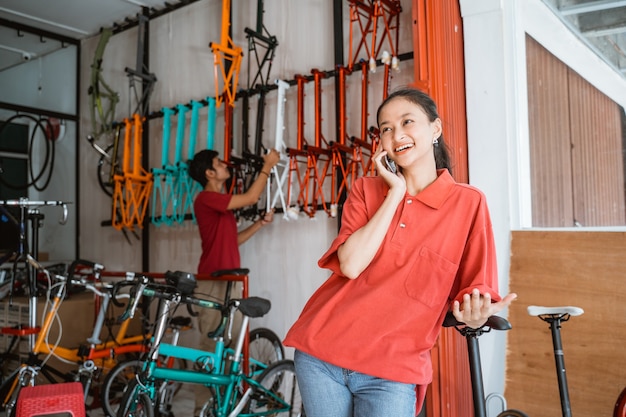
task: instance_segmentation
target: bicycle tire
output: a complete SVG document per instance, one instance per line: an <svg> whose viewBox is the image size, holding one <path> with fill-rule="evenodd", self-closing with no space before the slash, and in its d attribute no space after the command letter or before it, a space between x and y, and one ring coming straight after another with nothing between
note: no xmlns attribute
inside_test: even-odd
<svg viewBox="0 0 626 417"><path fill-rule="evenodd" d="M249 409L250 413L261 413L265 415L277 416L281 415L298 416L304 416L304 410L302 400L297 382L294 362L291 360L283 360L272 364L261 373L257 379L257 382L266 389L290 405L288 410L281 410L281 405L274 401L260 389L256 389L252 395L250 400Z"/></svg>
<svg viewBox="0 0 626 417"><path fill-rule="evenodd" d="M626 388L624 388L620 394L618 398L614 407L613 416L614 417L626 417Z"/></svg>
<svg viewBox="0 0 626 417"><path fill-rule="evenodd" d="M216 397L214 388L210 386L206 387L210 390L211 394L207 398L206 402L203 405L199 417L215 417L216 413L215 406L216 408L216 403L215 399Z"/></svg>
<svg viewBox="0 0 626 417"><path fill-rule="evenodd" d="M529 417L527 414L521 411L513 409L509 410L506 410L498 414L497 417Z"/></svg>
<svg viewBox="0 0 626 417"><path fill-rule="evenodd" d="M154 406L148 394L138 390L138 381L134 378L129 384L127 389L124 394L117 413L117 417L154 417Z"/></svg>
<svg viewBox="0 0 626 417"><path fill-rule="evenodd" d="M120 404L129 384L141 370L143 366L143 362L138 359L131 359L119 363L106 374L101 387L101 402L102 409L106 417L116 417ZM166 403L171 403L176 395L182 387L182 383L174 382L170 382L169 393L164 399ZM175 368L180 369L187 369L187 361L177 358Z"/></svg>
<svg viewBox="0 0 626 417"><path fill-rule="evenodd" d="M114 143L110 143L105 149L107 156L101 155L97 167L97 176L98 182L102 190L110 197L112 197L114 192L114 182L112 182L113 176L115 174L122 175L121 163L122 159L121 151L122 147L118 145L117 154L114 159L113 153L114 147ZM115 160L116 165L115 172L112 173L113 166L112 161Z"/></svg>
<svg viewBox="0 0 626 417"><path fill-rule="evenodd" d="M130 383L142 368L142 361L136 359L117 363L106 375L101 386L101 401L104 414L108 417L115 417L122 399L126 390Z"/></svg>
<svg viewBox="0 0 626 417"><path fill-rule="evenodd" d="M267 328L257 328L250 331L249 336L249 357L254 359L257 361L268 365L285 359L284 347L280 338L271 330ZM251 373L258 371L257 366L251 362L250 365L251 369Z"/></svg>

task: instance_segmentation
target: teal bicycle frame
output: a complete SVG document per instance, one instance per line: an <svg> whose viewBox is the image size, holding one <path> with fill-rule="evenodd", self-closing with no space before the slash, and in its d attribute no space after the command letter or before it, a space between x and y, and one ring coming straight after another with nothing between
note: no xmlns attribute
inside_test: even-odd
<svg viewBox="0 0 626 417"><path fill-rule="evenodd" d="M138 293L148 297L155 297L161 300L157 316L158 318L153 335L153 342L143 366L142 372L137 375L136 384L129 389L125 400L119 409L125 413L117 416L134 415L137 399L147 394L153 405L157 406L158 390L164 380L186 383L202 384L213 389L213 407L211 411L215 417L256 416L263 416L290 411L291 405L278 395L262 385L255 379L267 366L257 361L251 360L254 370L248 374L242 373L243 346L250 317L261 317L269 311L270 306L269 301L255 297L239 300L232 300L230 304L230 324L235 311L239 309L243 314L241 329L234 350L225 348L223 337L217 337L215 350L210 352L192 348L162 343L169 318L174 307L181 303L197 305L202 308L223 309L222 304L169 292L159 291L149 287L146 280L139 285ZM160 355L188 360L201 365L203 371L167 368L158 365ZM258 412L241 413L253 395L258 404L271 404L271 409ZM131 317L138 302L136 298L129 303ZM226 372L226 365L229 360L229 368Z"/></svg>

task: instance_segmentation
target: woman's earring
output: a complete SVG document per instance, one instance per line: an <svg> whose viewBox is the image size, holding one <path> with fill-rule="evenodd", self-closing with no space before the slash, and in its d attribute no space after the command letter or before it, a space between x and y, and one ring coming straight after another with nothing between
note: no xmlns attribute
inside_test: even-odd
<svg viewBox="0 0 626 417"><path fill-rule="evenodd" d="M439 143L438 138L435 138L433 141L433 145L436 149L439 145Z"/></svg>

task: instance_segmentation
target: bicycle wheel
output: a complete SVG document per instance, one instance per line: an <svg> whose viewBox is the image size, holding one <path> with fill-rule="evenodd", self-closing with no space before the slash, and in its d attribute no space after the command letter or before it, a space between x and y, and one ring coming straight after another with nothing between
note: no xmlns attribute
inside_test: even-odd
<svg viewBox="0 0 626 417"><path fill-rule="evenodd" d="M134 378L129 384L123 396L117 413L117 417L154 417L154 406L147 392L139 390L139 382Z"/></svg>
<svg viewBox="0 0 626 417"><path fill-rule="evenodd" d="M529 417L527 414L521 411L513 409L509 410L506 410L497 415L497 417Z"/></svg>
<svg viewBox="0 0 626 417"><path fill-rule="evenodd" d="M115 174L121 175L123 173L121 164L122 160L122 146L115 147L115 143L111 143L105 148L106 156L101 154L97 168L97 176L98 182L102 190L109 196L113 196L114 189L113 176ZM117 150L117 155L113 155L114 150Z"/></svg>
<svg viewBox="0 0 626 417"><path fill-rule="evenodd" d="M276 416L304 416L304 410L295 372L295 366L293 360L283 360L270 365L263 372L256 380L264 388L257 388L251 397L249 408L251 413L263 413L263 415Z"/></svg>
<svg viewBox="0 0 626 417"><path fill-rule="evenodd" d="M624 388L620 394L615 404L613 413L613 417L626 417L626 388Z"/></svg>
<svg viewBox="0 0 626 417"><path fill-rule="evenodd" d="M142 360L134 359L119 363L107 373L101 387L101 399L102 407L106 417L116 417L121 401L129 385L130 381L135 380L135 376L141 371L143 364ZM176 394L181 390L182 383L172 381L168 381L159 386L159 394L160 402L165 407L171 404ZM176 358L173 364L167 366L177 369L186 369L187 366L186 361Z"/></svg>
<svg viewBox="0 0 626 417"><path fill-rule="evenodd" d="M135 377L142 368L142 361L138 360L130 360L128 361L120 362L107 373L104 379L101 389L101 398L102 406L105 416L110 417L115 417L119 408L120 402L129 384Z"/></svg>
<svg viewBox="0 0 626 417"><path fill-rule="evenodd" d="M280 339L272 330L265 328L258 328L250 331L249 338L249 353L251 373L260 372L264 367L258 363L268 365L280 361L284 359L284 348Z"/></svg>

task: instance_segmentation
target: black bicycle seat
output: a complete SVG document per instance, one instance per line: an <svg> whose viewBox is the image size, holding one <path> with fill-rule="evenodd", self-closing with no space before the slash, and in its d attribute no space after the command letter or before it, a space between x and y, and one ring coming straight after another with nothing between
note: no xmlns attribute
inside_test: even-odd
<svg viewBox="0 0 626 417"><path fill-rule="evenodd" d="M236 276L246 275L249 273L249 269L245 268L239 268L237 269L229 269L214 271L216 272L211 273L211 276L218 277L220 277L226 275L238 275Z"/></svg>
<svg viewBox="0 0 626 417"><path fill-rule="evenodd" d="M245 315L252 318L256 318L264 316L271 308L271 303L269 300L258 297L251 297L239 300L240 303L238 309Z"/></svg>
<svg viewBox="0 0 626 417"><path fill-rule="evenodd" d="M510 330L512 327L509 321L504 318L499 316L493 315L488 318L486 323L481 327L488 327L495 330ZM458 321L452 312L448 312L445 318L443 323L443 327L452 327L461 326L465 323Z"/></svg>
<svg viewBox="0 0 626 417"><path fill-rule="evenodd" d="M191 325L191 317L185 316L176 316L171 319L169 323L170 327L175 327L182 328L187 327Z"/></svg>

